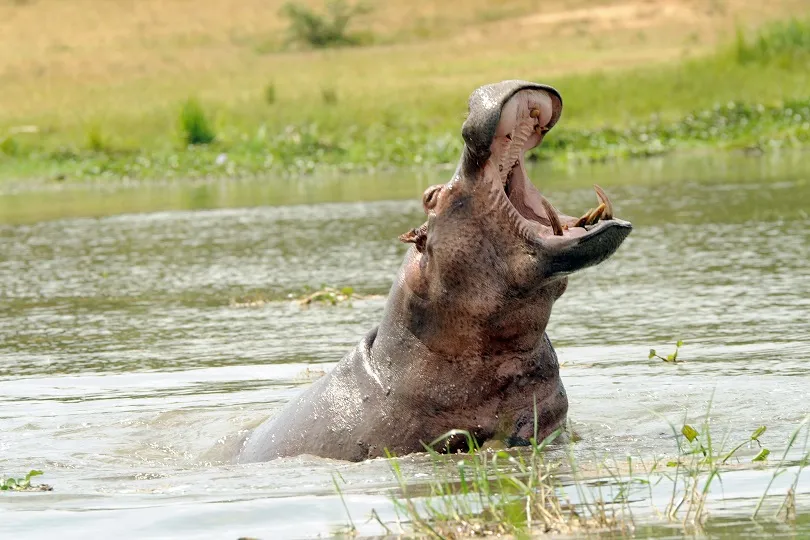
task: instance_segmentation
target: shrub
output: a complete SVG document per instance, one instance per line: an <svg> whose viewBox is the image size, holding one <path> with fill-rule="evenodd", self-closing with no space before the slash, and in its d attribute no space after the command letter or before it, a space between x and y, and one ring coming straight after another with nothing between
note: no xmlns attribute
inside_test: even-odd
<svg viewBox="0 0 810 540"><path fill-rule="evenodd" d="M19 150L19 145L14 137L8 136L0 142L0 153L10 156L13 156L17 154Z"/></svg>
<svg viewBox="0 0 810 540"><path fill-rule="evenodd" d="M324 104L329 105L333 105L337 103L338 99L337 93L334 88L322 88L321 93Z"/></svg>
<svg viewBox="0 0 810 540"><path fill-rule="evenodd" d="M330 0L326 3L324 15L317 13L307 6L291 1L284 4L280 11L281 15L290 20L288 41L299 42L315 48L323 48L360 45L367 38L362 34L348 32L348 27L351 21L355 16L367 13L371 10L364 4L349 5L345 0Z"/></svg>
<svg viewBox="0 0 810 540"><path fill-rule="evenodd" d="M107 147L105 143L103 135L100 128L97 126L93 126L88 129L87 134L87 145L90 150L94 152L100 153L106 151Z"/></svg>
<svg viewBox="0 0 810 540"><path fill-rule="evenodd" d="M777 63L789 66L799 61L810 61L810 20L791 19L786 21L780 21L767 25L751 42L739 28L734 50L738 64L745 64L754 62L763 63Z"/></svg>
<svg viewBox="0 0 810 540"><path fill-rule="evenodd" d="M266 103L270 105L274 104L276 100L276 89L275 84L271 82L265 87L264 94L264 98Z"/></svg>
<svg viewBox="0 0 810 540"><path fill-rule="evenodd" d="M190 98L184 104L181 110L180 117L180 125L184 141L189 145L197 145L208 144L214 141L216 135L201 105L196 99Z"/></svg>

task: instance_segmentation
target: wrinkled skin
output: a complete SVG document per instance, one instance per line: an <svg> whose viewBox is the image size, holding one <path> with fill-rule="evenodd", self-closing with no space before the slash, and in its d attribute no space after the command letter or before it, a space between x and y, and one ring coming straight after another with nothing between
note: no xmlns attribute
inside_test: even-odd
<svg viewBox="0 0 810 540"><path fill-rule="evenodd" d="M554 210L527 178L523 162L525 152L538 144L560 116L563 102L554 88L522 81L507 81L477 89L469 100L470 113L461 130L466 145L458 167L449 183L429 188L422 198L428 221L401 238L413 243L392 287L380 325L368 333L331 371L286 406L277 416L258 427L244 442L237 461L250 462L303 454L354 461L383 456L387 450L398 456L419 451L452 429L468 430L481 444L494 438L512 446L523 444L536 433L542 439L564 424L568 405L554 350L545 331L554 301L567 289L567 274L603 261L615 252L631 230L630 223L613 218L610 201L578 220ZM466 448L466 440L456 435L436 444L443 452Z"/></svg>

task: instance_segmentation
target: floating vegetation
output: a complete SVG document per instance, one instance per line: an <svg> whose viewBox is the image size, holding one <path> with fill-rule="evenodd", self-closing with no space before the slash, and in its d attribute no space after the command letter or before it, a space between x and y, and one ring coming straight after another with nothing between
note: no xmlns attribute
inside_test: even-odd
<svg viewBox="0 0 810 540"><path fill-rule="evenodd" d="M358 294L353 287L348 286L340 288L324 285L316 290L306 286L304 291L298 294L289 293L285 298L262 291L254 291L241 296L231 298L228 304L232 307L260 307L274 301L280 301L284 298L295 301L299 306L306 307L315 304L330 305L335 306L341 304L351 305L351 301L371 298L376 296Z"/></svg>
<svg viewBox="0 0 810 540"><path fill-rule="evenodd" d="M360 295L355 294L353 287L345 287L338 289L333 287L325 286L318 290L310 293L302 297L298 298L298 303L303 306L307 306L316 303L335 305L342 303L348 302L353 299L361 298Z"/></svg>
<svg viewBox="0 0 810 540"><path fill-rule="evenodd" d="M22 478L16 478L12 477L4 478L0 478L0 491L51 491L53 490L52 486L45 484L31 484L31 478L45 474L40 470L31 470Z"/></svg>
<svg viewBox="0 0 810 540"><path fill-rule="evenodd" d="M273 300L273 298L262 292L254 292L242 296L230 298L229 306L238 308L261 307Z"/></svg>
<svg viewBox="0 0 810 540"><path fill-rule="evenodd" d="M680 348L685 344L682 340L678 340L675 345L675 351L672 353L665 356L665 357L658 355L655 349L650 349L649 354L649 359L657 358L665 362L670 363L674 363L683 362L678 360L678 356Z"/></svg>

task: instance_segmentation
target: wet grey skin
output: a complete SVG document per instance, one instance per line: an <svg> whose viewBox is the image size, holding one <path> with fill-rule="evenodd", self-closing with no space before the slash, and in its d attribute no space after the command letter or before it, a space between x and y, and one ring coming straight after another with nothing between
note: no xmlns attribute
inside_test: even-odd
<svg viewBox="0 0 810 540"><path fill-rule="evenodd" d="M481 444L493 439L520 446L536 433L542 439L564 424L568 406L555 352L545 331L554 301L567 289L567 274L598 264L612 255L631 231L630 223L615 218L608 196L596 185L598 206L578 219L559 212L545 199L526 176L524 153L538 145L560 117L563 100L552 87L523 81L505 81L476 89L469 99L469 115L462 128L465 147L459 164L449 183L428 188L422 197L427 223L401 236L401 240L412 243L391 289L381 321L333 369L246 437L237 457L238 462L255 462L305 454L350 461L418 452L452 429L467 430ZM436 449L451 452L466 449L464 437L455 436L436 444Z"/></svg>

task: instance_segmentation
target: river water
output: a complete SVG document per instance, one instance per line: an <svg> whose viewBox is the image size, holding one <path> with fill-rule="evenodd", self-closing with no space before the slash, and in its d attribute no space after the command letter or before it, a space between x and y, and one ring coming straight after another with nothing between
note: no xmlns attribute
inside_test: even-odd
<svg viewBox="0 0 810 540"><path fill-rule="evenodd" d="M381 530L367 518L374 509L385 522L395 520L390 497L396 482L385 460L351 464L304 457L237 466L222 461L237 434L265 419L333 364L380 319L386 295L406 249L395 237L423 221L419 196L426 185L448 179L450 172L221 183L14 186L8 183L0 194L0 477L41 468L52 493L0 493L0 537L234 538L301 538L332 534L349 521L333 482L339 471L348 512L363 533ZM714 498L715 525L722 534L762 532L746 519L775 469L790 436L810 410L810 159L801 154L750 156L729 154L567 168L535 167L530 176L557 207L573 215L596 204L589 184L597 182L611 194L618 214L636 227L616 256L571 278L567 293L557 302L548 331L557 349L570 402L570 421L581 440L572 449L581 462L674 456L677 452L670 425L701 424L710 407L711 430L731 443L742 442L761 424L768 427L760 442L772 451L766 464L751 464L758 445L744 445ZM323 285L350 286L364 297L343 304L302 307L292 298ZM416 484L428 480L432 468L424 455L401 459L406 476ZM675 366L647 357L650 347L668 355L679 338L685 342ZM807 509L810 498L810 471L798 481L797 506ZM810 522L800 517L798 524L766 531L810 535ZM794 466L778 478L772 493L781 497L798 469ZM796 460L805 450L798 444L787 456Z"/></svg>

